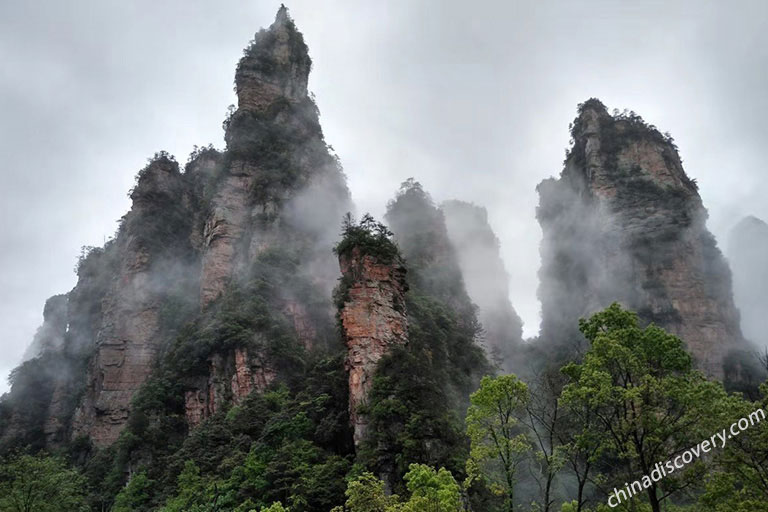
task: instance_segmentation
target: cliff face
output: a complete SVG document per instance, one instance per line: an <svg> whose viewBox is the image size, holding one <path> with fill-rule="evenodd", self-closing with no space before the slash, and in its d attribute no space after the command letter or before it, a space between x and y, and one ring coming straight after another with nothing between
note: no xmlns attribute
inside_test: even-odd
<svg viewBox="0 0 768 512"><path fill-rule="evenodd" d="M306 88L311 64L307 47L285 8L281 8L272 27L258 33L240 61L235 76L238 107L224 123L227 151L216 162L193 164L214 185L203 186L210 199L200 238L201 267L200 288L200 307L205 310L234 284L248 282L263 264L276 256L296 262L296 283L274 283L269 301L274 312L289 319L295 335L305 350L324 349L328 341L322 337L332 324L330 293L339 274L331 251L341 216L351 208L345 178L336 159L329 153L320 128L317 109ZM191 426L212 414L225 403L239 400L253 390L262 390L275 379L277 372L274 363L260 346L265 343L256 343L251 346L217 351L207 359L208 375L196 381L185 394L186 414Z"/></svg>
<svg viewBox="0 0 768 512"><path fill-rule="evenodd" d="M165 257L172 257L175 234L163 237L157 231L159 223L170 222L179 207L184 206L186 190L176 163L167 158L158 158L141 173L136 187L132 193L133 208L123 221L122 233L117 237L118 270L102 305L101 323L96 340L96 351L88 371L89 380L84 398L75 415L73 426L73 436L88 435L96 445L104 446L115 441L127 420L132 396L146 380L150 373L162 340L159 310L170 277L161 261Z"/></svg>
<svg viewBox="0 0 768 512"><path fill-rule="evenodd" d="M758 218L750 216L739 222L730 233L727 250L727 256L732 268L735 302L741 314L741 325L746 337L761 347L768 347L768 317L765 313L768 309L768 296L765 292L768 288L768 224Z"/></svg>
<svg viewBox="0 0 768 512"><path fill-rule="evenodd" d="M544 233L541 249L542 262L539 295L542 302L543 319L541 335L543 343L553 343L566 353L578 350L577 319L617 301L638 311L643 320L656 323L683 338L702 369L712 375L723 376L722 365L729 351L745 347L732 297L730 271L705 223L707 216L695 183L685 174L674 143L632 113L610 115L599 101L591 100L582 105L572 129L573 143L560 178L546 180L539 185L540 204L536 213Z"/></svg>
<svg viewBox="0 0 768 512"><path fill-rule="evenodd" d="M489 223L485 208L461 201L453 200L442 203L441 209L444 213L447 232L456 253L461 271L469 296L478 307L478 316L483 328L482 338L491 357L505 372L513 372L518 366L522 341L522 321L513 308L509 298L509 278L499 252L499 242Z"/></svg>
<svg viewBox="0 0 768 512"><path fill-rule="evenodd" d="M363 441L368 423L364 415L358 412L359 408L367 403L378 361L396 345L404 345L407 341L407 316L405 308L405 293L408 289L405 278L406 271L402 261L398 258L390 262L385 262L373 255L364 253L356 247L349 252L340 255L339 262L346 288L346 298L340 311L340 317L344 338L348 351L345 365L349 375L349 404L350 418L354 431L354 440L356 447Z"/></svg>
<svg viewBox="0 0 768 512"><path fill-rule="evenodd" d="M52 298L46 309L44 323L28 353L35 365L45 365L37 377L47 383L35 392L35 407L25 412L8 404L22 401L32 393L20 383L6 407L13 412L15 428L3 428L2 438L18 439L21 432L44 430L49 444L85 435L98 447L112 444L126 425L136 393L157 368L175 364L184 395L185 415L192 428L230 402L237 403L251 392L261 390L293 366L283 352L296 340L297 352L325 350L334 343L332 291L338 276L338 264L332 253L341 217L352 208L343 171L324 141L316 107L306 88L311 62L304 40L283 6L269 29L259 31L239 62L235 76L238 105L224 122L226 150L196 149L182 172L172 155L158 153L138 175L130 212L123 218L116 237L103 249L94 250L80 264L78 286L65 296Z"/></svg>
<svg viewBox="0 0 768 512"><path fill-rule="evenodd" d="M317 110L306 89L311 63L307 47L285 9L281 7L273 26L258 33L238 65L235 77L238 107L225 122L227 147L225 169L211 201L210 212L204 227L202 254L201 303L204 307L221 294L234 274L242 270L261 253L276 245L300 248L308 253L307 264L317 264L327 270L317 278L330 280L325 284L330 291L335 279L335 263L327 251L341 217L350 207L349 193L336 159L329 154L319 123ZM287 296L286 310L301 322L301 309ZM315 262L314 255L325 261ZM317 244L328 244L317 250Z"/></svg>

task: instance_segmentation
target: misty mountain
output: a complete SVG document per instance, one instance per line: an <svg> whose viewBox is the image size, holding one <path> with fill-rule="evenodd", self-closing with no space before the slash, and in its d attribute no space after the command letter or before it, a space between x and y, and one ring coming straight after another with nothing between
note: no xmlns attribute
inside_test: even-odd
<svg viewBox="0 0 768 512"><path fill-rule="evenodd" d="M735 278L706 224L707 214L695 181L685 171L673 139L632 112L610 112L595 98L579 105L561 174L539 183L536 216L543 231L539 295L542 305L542 330L534 340L522 339L522 322L510 300L510 281L485 207L456 199L438 203L413 177L400 185L379 221L367 213L357 220L341 161L326 142L308 82L312 63L306 41L283 5L271 26L256 33L235 69L236 103L223 121L226 148L198 147L184 162L160 150L137 173L130 206L113 237L101 247L85 247L76 265L76 287L45 301L42 323L21 363L10 375L11 391L0 399L0 486L11 497L31 464L44 484L68 481L69 509L125 511L340 512L427 510L494 512L507 509L584 511L606 499L625 472L647 471L648 459L693 443L690 437L724 418L708 410L748 411L748 399L759 398L762 377L748 339L767 345L762 314L765 296L768 225L752 217L735 227L728 253ZM721 499L723 487L752 488L727 478L736 455L714 461L712 479L679 498L677 482L648 491L649 509L657 512L668 495L680 506ZM742 475L743 482L759 482L761 462Z"/></svg>
<svg viewBox="0 0 768 512"><path fill-rule="evenodd" d="M768 346L768 318L765 313L768 309L768 244L768 224L758 218L751 216L743 219L732 229L728 241L726 253L733 273L733 284L735 301L741 315L741 325L746 337L762 348Z"/></svg>

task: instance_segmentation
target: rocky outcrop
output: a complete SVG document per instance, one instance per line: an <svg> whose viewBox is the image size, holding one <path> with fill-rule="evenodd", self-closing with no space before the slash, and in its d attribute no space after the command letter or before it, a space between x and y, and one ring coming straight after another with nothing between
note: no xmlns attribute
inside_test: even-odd
<svg viewBox="0 0 768 512"><path fill-rule="evenodd" d="M726 355L745 346L732 296L730 271L705 223L707 216L695 183L686 175L672 139L661 134L633 113L610 115L599 101L593 99L581 105L578 117L572 127L573 145L567 156L560 178L544 180L539 186L540 202L537 213L544 235L541 248L542 262L539 293L543 314L541 340L561 349L560 357L568 357L578 350L577 319L617 301L638 312L643 320L655 323L682 337L701 368L711 375L722 376Z"/></svg>
<svg viewBox="0 0 768 512"><path fill-rule="evenodd" d="M347 348L346 368L349 374L349 402L350 420L354 429L354 439L356 447L365 437L367 422L365 416L359 413L360 406L366 405L378 361L396 345L404 345L407 341L407 317L405 309L406 270L399 258L389 261L382 261L374 254L367 254L358 248L354 248L340 256L339 261L342 273L345 299L340 311L340 319Z"/></svg>
<svg viewBox="0 0 768 512"><path fill-rule="evenodd" d="M483 327L482 338L491 358L506 372L513 372L519 367L522 341L522 321L513 308L509 298L509 278L500 255L499 241L489 224L485 208L461 201L453 200L442 203L441 209L444 213L447 232L456 254L467 291L474 304L478 306L478 317Z"/></svg>
<svg viewBox="0 0 768 512"><path fill-rule="evenodd" d="M741 325L745 336L760 347L768 347L768 291L768 232L768 224L752 215L741 220L730 232L727 249L727 256L733 272L733 281L735 301L741 315Z"/></svg>
<svg viewBox="0 0 768 512"><path fill-rule="evenodd" d="M342 167L325 142L316 107L306 88L311 64L306 44L283 6L269 29L259 31L239 62L235 76L238 106L224 122L226 149L196 148L182 174L173 157L161 151L139 175L131 196L133 203L114 240L94 252L106 254L96 280L90 279L86 263L77 288L56 302L58 314L49 313L31 350L52 367L65 360L64 367L79 370L62 379L46 378L45 396L37 397L34 414L15 413L19 433L29 424L52 440L88 436L99 447L115 442L128 420L134 395L160 363L157 356L173 354L181 327L194 320L201 329L213 324L226 326L232 315L259 316L243 319L250 330L248 338L233 342L223 327L218 339L205 339L206 348L195 354L195 368L186 368L183 376L187 417L193 426L229 402L266 388L291 362L276 363L269 358L290 351L276 344L298 342L295 352L323 350L333 341L333 305L330 292L338 279L338 264L332 252L341 218L352 207ZM219 307L223 296L248 291L240 302L249 302L258 313L240 311L231 299L226 308ZM75 396L82 398L76 408L71 402Z"/></svg>
<svg viewBox="0 0 768 512"><path fill-rule="evenodd" d="M238 404L253 391L263 392L274 379L276 374L264 358L249 354L248 350L244 348L235 348L226 358L219 354L214 354L209 360L208 375L189 390L184 393L185 413L188 425L193 428L197 426L205 419L216 413L226 404Z"/></svg>
<svg viewBox="0 0 768 512"><path fill-rule="evenodd" d="M249 263L270 248L296 243L296 234L308 240L310 245L326 238L326 231L335 231L340 218L351 206L344 177L336 161L328 152L319 123L317 109L306 88L311 65L306 44L284 7L280 8L273 25L257 34L238 65L235 77L238 107L225 122L228 163L212 200L204 231L201 288L201 302L204 308L223 292L233 275L245 271ZM302 212L323 220L322 224L306 217L294 220L283 214L309 188L314 188L313 211ZM322 256L331 264L330 240Z"/></svg>
<svg viewBox="0 0 768 512"><path fill-rule="evenodd" d="M178 240L178 233L163 234L166 228L165 223L172 224L176 207L184 204L184 188L177 164L166 156L152 161L140 174L137 186L132 193L133 208L124 220L117 240L118 270L103 304L101 323L96 342L96 351L89 368L89 384L83 401L76 412L73 425L73 436L88 435L97 446L105 446L115 442L127 420L133 395L149 376L162 340L159 313L163 289L168 287L168 275L160 261L168 253L173 254L173 243Z"/></svg>
<svg viewBox="0 0 768 512"><path fill-rule="evenodd" d="M38 329L34 337L32 342L25 352L24 359L25 360L35 357L46 351L60 349L63 345L67 329L68 318L67 305L68 300L66 294L61 294L50 297L45 304L43 314L43 323Z"/></svg>

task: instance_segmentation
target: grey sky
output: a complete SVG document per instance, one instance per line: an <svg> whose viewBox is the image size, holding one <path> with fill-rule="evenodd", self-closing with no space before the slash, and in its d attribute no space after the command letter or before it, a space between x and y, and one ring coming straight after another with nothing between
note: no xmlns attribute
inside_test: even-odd
<svg viewBox="0 0 768 512"><path fill-rule="evenodd" d="M511 277L512 302L524 320L526 335L537 333L539 305L535 297L540 231L534 217L537 182L559 172L576 103L597 95L611 108L630 108L677 139L688 175L697 179L711 216L710 227L720 240L742 215L753 214L768 220L768 180L764 166L768 126L768 2L568 1L555 2L361 1L338 2L307 0L287 3L309 46L315 66L309 84L316 95L326 139L341 156L358 209L380 216L401 181L413 175L438 201L456 197L487 206ZM74 286L73 268L81 245L101 245L129 206L127 194L136 173L156 150L167 149L183 163L194 144L223 146L221 125L227 105L235 102L232 84L236 62L257 28L271 24L279 1L67 1L4 0L0 5L0 231L0 323L3 327L0 371L4 376L19 360L41 319L44 299Z"/></svg>

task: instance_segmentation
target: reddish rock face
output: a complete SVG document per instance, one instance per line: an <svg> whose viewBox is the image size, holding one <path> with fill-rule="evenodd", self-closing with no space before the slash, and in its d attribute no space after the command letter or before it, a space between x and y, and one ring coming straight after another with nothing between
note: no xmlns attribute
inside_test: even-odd
<svg viewBox="0 0 768 512"><path fill-rule="evenodd" d="M340 267L345 280L349 283L347 298L340 313L344 336L348 351L346 365L349 375L349 408L351 421L354 428L354 439L356 446L364 439L367 421L358 411L359 407L367 401L378 361L396 345L407 343L407 320L404 295L407 290L405 267L399 259L391 263L380 263L374 255L363 255L356 247L347 255L340 256Z"/></svg>
<svg viewBox="0 0 768 512"><path fill-rule="evenodd" d="M700 368L712 376L723 377L723 363L728 353L746 348L732 294L730 270L706 224L707 215L694 182L686 175L672 140L632 116L611 116L599 102L591 100L582 108L573 130L574 143L559 179L547 179L539 185L540 203L537 214L543 233L539 296L542 302L543 318L541 336L543 342L553 342L565 347L580 337L576 331L578 320L616 301L638 312L642 320L655 323L682 338Z"/></svg>
<svg viewBox="0 0 768 512"><path fill-rule="evenodd" d="M185 411L187 422L191 428L198 426L202 421L217 412L226 403L239 403L253 391L263 392L274 379L276 375L274 371L268 367L265 359L255 354L250 354L246 348L235 348L226 358L219 355L213 356L209 361L208 377L199 383L194 390L190 390L185 393Z"/></svg>

